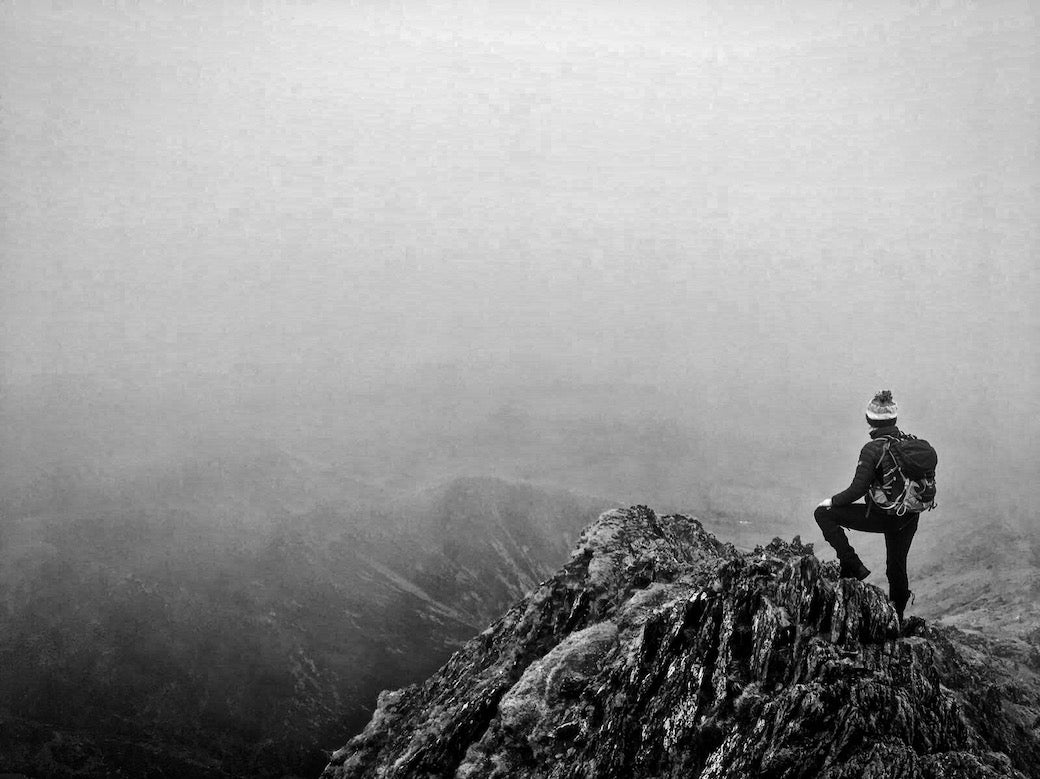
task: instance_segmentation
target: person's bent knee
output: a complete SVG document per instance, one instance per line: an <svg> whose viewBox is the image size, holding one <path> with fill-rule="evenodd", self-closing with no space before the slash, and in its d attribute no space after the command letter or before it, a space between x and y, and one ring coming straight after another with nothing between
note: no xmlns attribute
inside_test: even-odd
<svg viewBox="0 0 1040 779"><path fill-rule="evenodd" d="M828 507L822 506L818 506L814 513L814 517L817 523L821 524L825 521L830 520L830 511Z"/></svg>

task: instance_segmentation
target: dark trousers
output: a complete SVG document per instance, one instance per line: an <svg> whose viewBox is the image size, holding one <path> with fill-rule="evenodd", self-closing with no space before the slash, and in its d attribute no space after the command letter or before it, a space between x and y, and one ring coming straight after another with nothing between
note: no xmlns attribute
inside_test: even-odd
<svg viewBox="0 0 1040 779"><path fill-rule="evenodd" d="M919 513L909 513L902 517L888 515L873 507L868 510L867 504L855 503L850 505L828 508L818 506L814 516L825 538L835 550L840 561L845 564L859 559L842 528L871 533L883 533L885 537L887 557L886 572L889 584L889 596L901 614L910 595L907 571L907 556L918 525Z"/></svg>

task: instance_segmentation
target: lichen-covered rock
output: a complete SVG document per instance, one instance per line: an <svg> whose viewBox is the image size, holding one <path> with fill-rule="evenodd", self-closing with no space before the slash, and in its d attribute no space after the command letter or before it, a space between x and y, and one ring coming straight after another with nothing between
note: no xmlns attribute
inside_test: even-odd
<svg viewBox="0 0 1040 779"><path fill-rule="evenodd" d="M334 755L323 777L432 777L566 779L612 777L699 777L706 779L761 777L928 779L947 777L1030 777L1040 775L1040 685L1033 669L963 644L956 631L925 626L913 637L900 636L895 613L877 587L839 578L836 565L820 563L800 541L772 543L745 556L706 533L696 519L680 515L659 517L644 507L609 512L586 529L569 563L470 643L424 684L382 696L370 726Z"/></svg>

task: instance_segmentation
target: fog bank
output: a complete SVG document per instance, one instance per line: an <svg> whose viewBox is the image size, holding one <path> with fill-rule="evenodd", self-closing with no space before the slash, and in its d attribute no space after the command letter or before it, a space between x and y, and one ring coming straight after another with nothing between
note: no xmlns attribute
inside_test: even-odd
<svg viewBox="0 0 1040 779"><path fill-rule="evenodd" d="M244 4L4 6L0 11L2 266L0 270L0 409L7 432L0 460L6 485L25 485L61 467L103 480L196 458L213 437L229 452L275 441L395 488L464 471L554 481L585 490L615 488L611 498L680 503L703 495L705 480L724 485L724 505L739 506L738 485L777 482L755 508L765 512L786 488L792 496L782 515L846 485L863 432L861 409L876 389L894 390L908 428L934 440L964 520L986 513L1023 515L1038 457L1038 138L1036 13L1029 3L886 3L860 9L807 1L785 5L636 3L356 3ZM570 440L576 451L551 474L530 466Z"/></svg>

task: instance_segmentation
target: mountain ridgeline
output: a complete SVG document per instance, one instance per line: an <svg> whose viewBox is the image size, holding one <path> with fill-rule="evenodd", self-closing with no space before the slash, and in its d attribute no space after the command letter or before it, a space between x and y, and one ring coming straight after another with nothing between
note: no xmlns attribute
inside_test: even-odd
<svg viewBox="0 0 1040 779"><path fill-rule="evenodd" d="M584 531L568 563L459 651L426 682L383 694L367 728L331 757L322 779L453 777L460 779L650 777L856 779L1026 778L1040 776L1040 653L1026 644L1002 643L933 623L902 630L884 594L873 585L839 578L835 563L821 563L800 540L774 542L744 555L705 531L698 520L682 515L658 516L644 506L607 512Z"/></svg>

